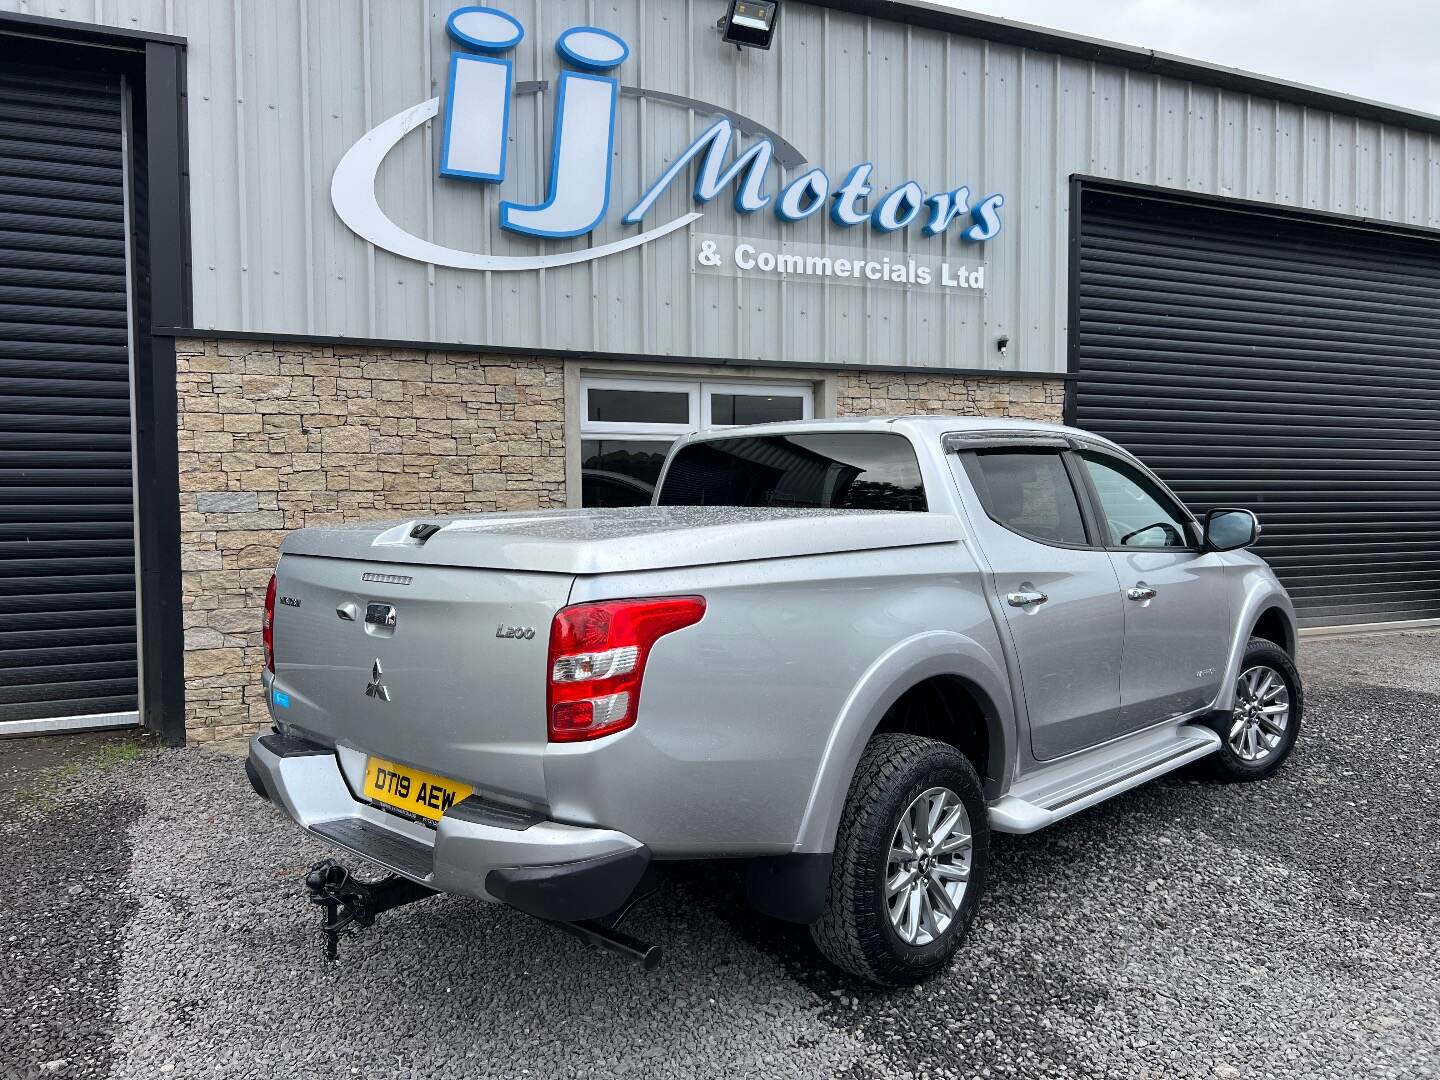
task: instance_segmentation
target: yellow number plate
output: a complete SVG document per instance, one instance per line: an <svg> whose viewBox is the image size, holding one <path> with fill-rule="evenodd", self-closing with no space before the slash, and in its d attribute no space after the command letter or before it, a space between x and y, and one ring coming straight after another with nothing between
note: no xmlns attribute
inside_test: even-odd
<svg viewBox="0 0 1440 1080"><path fill-rule="evenodd" d="M433 820L438 820L449 807L467 797L474 789L470 786L422 771L371 756L367 763L364 786L365 796L378 802Z"/></svg>

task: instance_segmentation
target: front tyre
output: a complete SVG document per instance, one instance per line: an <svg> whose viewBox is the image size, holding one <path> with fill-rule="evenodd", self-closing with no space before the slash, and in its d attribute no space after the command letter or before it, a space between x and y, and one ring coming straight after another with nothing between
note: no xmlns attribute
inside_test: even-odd
<svg viewBox="0 0 1440 1080"><path fill-rule="evenodd" d="M988 865L989 817L979 779L969 760L951 745L913 735L888 733L874 736L860 759L842 814L823 913L810 930L819 949L834 964L868 981L891 986L916 984L944 968L968 931L984 887Z"/></svg>
<svg viewBox="0 0 1440 1080"><path fill-rule="evenodd" d="M1222 779L1242 782L1266 779L1278 770L1291 753L1298 736L1303 708L1303 689L1299 673L1289 655L1283 648L1267 640L1252 637L1247 644L1236 685L1234 710L1215 726L1223 741L1220 750L1210 758L1213 771Z"/></svg>

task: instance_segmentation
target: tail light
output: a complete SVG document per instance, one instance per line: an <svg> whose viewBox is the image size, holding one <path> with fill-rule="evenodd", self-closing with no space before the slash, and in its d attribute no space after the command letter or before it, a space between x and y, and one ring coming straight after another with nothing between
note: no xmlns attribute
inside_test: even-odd
<svg viewBox="0 0 1440 1080"><path fill-rule="evenodd" d="M670 597L611 601L575 605L560 610L553 619L549 641L547 703L549 740L558 742L590 740L628 728L635 723L644 671L650 649L660 637L698 622L706 612L703 596Z"/></svg>
<svg viewBox="0 0 1440 1080"><path fill-rule="evenodd" d="M274 639L274 619L277 589L277 578L272 575L267 586L264 609L262 636L264 645L266 669L273 674L275 670Z"/></svg>

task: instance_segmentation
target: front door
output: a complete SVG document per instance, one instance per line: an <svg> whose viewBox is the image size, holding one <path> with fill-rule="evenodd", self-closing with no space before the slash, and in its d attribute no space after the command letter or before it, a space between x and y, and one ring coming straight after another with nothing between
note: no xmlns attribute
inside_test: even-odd
<svg viewBox="0 0 1440 1080"><path fill-rule="evenodd" d="M1215 698L1224 669L1229 638L1229 614L1223 580L1226 569L1220 555L1200 551L1198 527L1180 505L1158 483L1128 461L1108 452L1084 450L1079 455L1099 505L1108 549L1124 598L1125 642L1121 679L1122 729L1127 732L1206 708Z"/></svg>
<svg viewBox="0 0 1440 1080"><path fill-rule="evenodd" d="M1108 552L1088 539L1077 493L1059 448L1007 448L963 452L960 457L971 483L982 505L969 508L983 554L988 558L998 605L1004 615L1019 668L1034 757L1049 760L1113 738L1120 723L1120 680L1125 616L1119 583Z"/></svg>

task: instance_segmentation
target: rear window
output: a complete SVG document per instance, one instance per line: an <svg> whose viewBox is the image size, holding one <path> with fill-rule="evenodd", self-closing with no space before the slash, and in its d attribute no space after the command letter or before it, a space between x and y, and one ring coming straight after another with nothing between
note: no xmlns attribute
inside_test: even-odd
<svg viewBox="0 0 1440 1080"><path fill-rule="evenodd" d="M674 455L656 501L658 505L857 509L899 511L926 511L927 505L915 451L902 435L880 432L844 432L727 438L687 445Z"/></svg>

